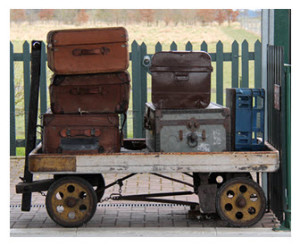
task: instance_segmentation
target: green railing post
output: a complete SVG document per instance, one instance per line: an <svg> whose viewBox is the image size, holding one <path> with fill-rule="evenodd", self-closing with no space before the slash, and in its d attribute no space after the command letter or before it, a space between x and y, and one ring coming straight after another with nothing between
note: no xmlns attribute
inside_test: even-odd
<svg viewBox="0 0 300 246"><path fill-rule="evenodd" d="M218 41L216 48L216 87L216 102L221 105L223 105L223 45L221 41Z"/></svg>
<svg viewBox="0 0 300 246"><path fill-rule="evenodd" d="M242 44L242 81L240 87L243 88L248 88L249 86L249 56L248 47L248 43L245 39Z"/></svg>
<svg viewBox="0 0 300 246"><path fill-rule="evenodd" d="M133 102L132 106L133 118L133 137L136 138L141 138L142 136L143 129L142 120L142 113L141 115L142 109L141 107L142 103L142 99L141 90L142 86L141 79L141 66L142 66L140 58L141 56L141 52L140 47L136 41L134 40L131 46L132 54L132 86L133 96L132 94Z"/></svg>
<svg viewBox="0 0 300 246"><path fill-rule="evenodd" d="M158 43L155 45L155 53L158 52L162 51L162 46L160 42L156 42Z"/></svg>
<svg viewBox="0 0 300 246"><path fill-rule="evenodd" d="M203 51L207 52L208 48L207 43L204 41L201 43L200 50Z"/></svg>
<svg viewBox="0 0 300 246"><path fill-rule="evenodd" d="M145 66L144 67L142 62L145 55L147 55L147 48L144 42L143 42L140 47L140 61L141 70L140 74L141 92L140 90L141 98L141 104L140 106L141 110L140 114L141 114L140 118L141 118L142 132L142 136L144 139L145 135L145 129L143 123L145 107L145 103L147 102L147 70Z"/></svg>
<svg viewBox="0 0 300 246"><path fill-rule="evenodd" d="M170 50L173 51L177 51L177 44L173 41L170 46Z"/></svg>
<svg viewBox="0 0 300 246"><path fill-rule="evenodd" d="M236 40L232 43L232 62L231 66L232 70L231 77L232 75L232 88L238 88L239 76L239 46Z"/></svg>
<svg viewBox="0 0 300 246"><path fill-rule="evenodd" d="M12 42L10 42L10 156L15 156L16 154L16 133L15 114L15 94L14 75L14 61L13 57L14 49Z"/></svg>
<svg viewBox="0 0 300 246"><path fill-rule="evenodd" d="M185 49L187 51L192 51L193 49L192 45L190 41L189 40L186 44Z"/></svg>
<svg viewBox="0 0 300 246"><path fill-rule="evenodd" d="M30 54L30 47L28 42L26 40L23 45L23 69L24 75L23 73L24 87L24 112L25 118L24 116L25 124L25 139L26 137L27 132L28 116L29 105L30 89L30 59L31 61Z"/></svg>
<svg viewBox="0 0 300 246"><path fill-rule="evenodd" d="M286 176L287 176L286 181L287 194L285 213L285 227L291 229L291 67L289 66L287 67L286 68L286 118L286 129L287 127L286 136L286 146L287 150L286 163L286 169L287 167Z"/></svg>
<svg viewBox="0 0 300 246"><path fill-rule="evenodd" d="M255 43L254 50L254 63L255 83L255 88L260 88L262 87L261 76L261 63L262 57L261 52L261 43L258 39Z"/></svg>

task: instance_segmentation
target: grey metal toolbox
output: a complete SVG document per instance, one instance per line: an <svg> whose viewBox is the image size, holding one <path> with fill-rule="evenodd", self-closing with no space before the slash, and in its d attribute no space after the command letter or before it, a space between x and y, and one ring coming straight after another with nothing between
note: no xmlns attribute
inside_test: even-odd
<svg viewBox="0 0 300 246"><path fill-rule="evenodd" d="M210 103L208 107L204 109L186 109L182 110L156 109L152 103L146 103L145 107L144 124L146 131L146 144L148 149L153 152L214 152L230 150L231 146L230 142L231 140L230 113L230 109L214 103Z"/></svg>

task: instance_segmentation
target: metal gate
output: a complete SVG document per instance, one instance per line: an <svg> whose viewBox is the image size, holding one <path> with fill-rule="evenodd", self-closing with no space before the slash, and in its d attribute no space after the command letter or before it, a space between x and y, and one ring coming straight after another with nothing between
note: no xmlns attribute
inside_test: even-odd
<svg viewBox="0 0 300 246"><path fill-rule="evenodd" d="M280 168L277 172L269 174L268 181L269 190L268 195L269 207L276 215L281 222L286 220L289 215L289 224L290 222L290 167L290 160L289 162L290 153L288 153L290 144L290 96L290 82L289 69L285 69L284 58L284 51L282 46L268 46L267 53L268 58L267 69L267 73L268 77L267 82L267 96L268 104L267 102L268 120L268 140L280 153Z"/></svg>

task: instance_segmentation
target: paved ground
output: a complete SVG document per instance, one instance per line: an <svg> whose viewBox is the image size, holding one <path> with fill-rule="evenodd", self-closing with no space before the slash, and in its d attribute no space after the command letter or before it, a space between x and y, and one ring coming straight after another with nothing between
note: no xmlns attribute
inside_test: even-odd
<svg viewBox="0 0 300 246"><path fill-rule="evenodd" d="M32 208L30 212L21 212L20 206L21 200L21 195L15 193L15 184L19 182L18 177L23 175L23 166L24 160L16 158L11 160L10 190L11 194L10 207L10 220L11 236L237 236L289 236L289 232L273 232L272 228L279 227L279 222L271 212L266 214L262 220L253 227L248 229L226 228L226 223L217 218L207 219L189 213L189 206L166 205L153 203L132 202L110 201L99 204L96 212L92 220L82 227L69 229L62 228L55 224L48 216L44 205L45 197L38 193L33 193ZM125 181L122 190L123 194L132 194L154 192L181 191L186 191L191 190L191 187L160 178L149 174L139 174ZM169 174L169 176L183 180L186 182L192 182L191 178L183 174ZM104 176L107 184L109 183L123 176L123 175L108 174ZM197 195L174 197L174 198L189 201L198 201ZM107 190L104 197L107 197L110 193L118 191L119 187L115 186ZM48 175L35 175L34 180L39 179L48 178ZM44 230L41 228L48 228Z"/></svg>

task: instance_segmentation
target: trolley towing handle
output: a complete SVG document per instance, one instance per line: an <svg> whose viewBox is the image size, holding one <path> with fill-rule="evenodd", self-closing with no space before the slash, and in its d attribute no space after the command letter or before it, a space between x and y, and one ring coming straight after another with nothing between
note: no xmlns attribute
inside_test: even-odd
<svg viewBox="0 0 300 246"><path fill-rule="evenodd" d="M40 85L40 75L41 53L41 49L42 41L37 41L33 40L31 44L32 49L31 58L31 76L30 97L29 106L28 121L28 125L26 137L25 154L24 177L22 178L20 177L24 183L31 183L33 180L33 174L29 170L28 165L29 167L29 162L28 158L30 153L36 146L36 133L38 110L39 87ZM32 194L31 192L25 192L22 196L22 204L21 211L30 211Z"/></svg>

